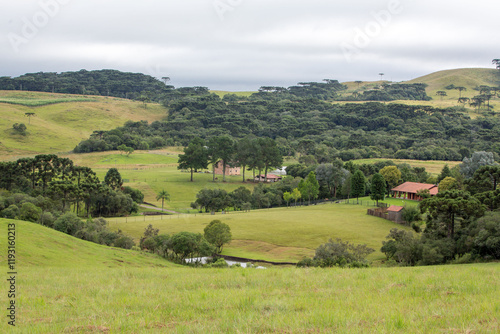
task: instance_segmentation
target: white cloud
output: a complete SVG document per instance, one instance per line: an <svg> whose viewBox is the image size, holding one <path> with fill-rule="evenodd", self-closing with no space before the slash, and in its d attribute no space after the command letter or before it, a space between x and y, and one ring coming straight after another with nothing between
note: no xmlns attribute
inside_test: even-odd
<svg viewBox="0 0 500 334"><path fill-rule="evenodd" d="M0 20L0 51L1 75L15 76L28 72L112 68L125 71L137 71L157 76L169 75L174 85L203 85L215 89L257 89L260 85L271 84L287 86L299 81L320 80L327 77L342 80L377 80L379 71L385 72L387 79L405 80L437 70L455 67L490 67L491 59L500 57L500 46L496 45L498 1L481 0L470 2L415 0L302 1L294 0L189 0L144 0L140 2L127 0L87 1L65 0L12 1L1 0ZM17 53L7 37L13 34L25 39L17 47ZM349 59L343 52L341 45L355 46L356 54ZM37 32L32 36L25 38L26 22L35 24ZM44 11L49 19L36 27L35 17L42 18ZM54 15L47 15L47 4L52 4Z"/></svg>

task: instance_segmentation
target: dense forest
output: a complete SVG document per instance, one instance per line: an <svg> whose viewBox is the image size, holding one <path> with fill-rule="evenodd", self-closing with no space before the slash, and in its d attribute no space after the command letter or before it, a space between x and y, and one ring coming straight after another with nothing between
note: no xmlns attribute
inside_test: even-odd
<svg viewBox="0 0 500 334"><path fill-rule="evenodd" d="M116 97L136 99L141 97L152 99L157 101L159 96L173 91L175 87L166 85L168 78L165 78L164 82L150 76L139 73L127 73L114 70L99 70L93 71L81 70L77 72L64 72L60 73L50 72L46 72L28 73L15 78L7 77L0 77L0 90L19 90L74 94L112 96Z"/></svg>
<svg viewBox="0 0 500 334"><path fill-rule="evenodd" d="M97 70L91 71L81 70L76 72L64 72L60 73L48 72L27 73L18 77L0 77L0 90L21 90L60 93L109 96L142 100L147 101L168 102L191 96L204 95L208 93L208 87L183 87L177 88L167 84L169 77L164 77L160 80L151 76L138 73L131 73L114 70ZM324 83L318 82L300 82L296 86L286 87L262 86L259 91L248 98L250 100L273 100L314 98L315 99L331 101L337 100L366 101L417 100L431 100L426 94L424 84L396 84L384 83L380 85L375 84L362 91L356 92L347 96L338 93L344 91L348 88L336 80L326 79ZM227 100L241 99L230 94L225 98Z"/></svg>
<svg viewBox="0 0 500 334"><path fill-rule="evenodd" d="M250 135L275 139L283 155L292 155L298 152L304 155L313 155L318 162L332 162L336 157L345 161L362 158L389 158L431 160L461 160L475 151L490 151L500 154L500 119L488 115L473 119L454 108L443 109L424 106L370 102L359 104L334 104L314 99L292 100L265 100L234 102L224 102L215 94L168 102L169 114L166 122L128 122L122 127L109 131L96 131L89 139L78 144L74 152L86 152L114 150L121 144L138 149L150 149L168 145L187 145L195 136L207 139L222 135L240 138Z"/></svg>

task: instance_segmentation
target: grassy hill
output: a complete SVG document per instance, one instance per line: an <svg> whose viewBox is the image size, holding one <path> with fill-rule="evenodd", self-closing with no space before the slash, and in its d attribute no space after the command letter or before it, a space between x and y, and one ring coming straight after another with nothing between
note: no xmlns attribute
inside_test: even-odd
<svg viewBox="0 0 500 334"><path fill-rule="evenodd" d="M248 212L230 212L226 214L217 213L216 215L205 214L187 215L178 215L162 217L144 217L110 218L110 227L115 230L119 229L138 240L150 223L162 233L173 233L184 231L203 233L203 229L214 219L218 219L230 226L233 237L231 244L225 246L223 254L242 257L274 261L297 261L306 256L313 256L315 248L331 239L339 238L358 244L365 244L376 250L368 257L373 260L380 260L385 257L380 251L383 241L392 228L411 229L383 219L366 215L367 205L340 204L326 204L306 207L292 208L279 208L256 210ZM401 199L398 204L404 205Z"/></svg>
<svg viewBox="0 0 500 334"><path fill-rule="evenodd" d="M428 95L435 97L435 92L439 90L445 90L445 87L451 84L468 88L464 95L467 96L473 94L475 87L483 85L499 87L500 85L500 71L495 69L479 68L466 68L464 69L455 69L439 71L407 81L407 83L424 83L428 85L427 89ZM446 93L456 92L456 96L458 97L458 91L451 91L451 90Z"/></svg>
<svg viewBox="0 0 500 334"><path fill-rule="evenodd" d="M165 261L161 258L150 254L146 254L118 248L112 248L81 240L46 227L33 223L0 218L0 228L5 237L7 234L7 224L12 223L16 223L16 261L21 267L101 267L147 267L151 266L172 267L175 265ZM0 257L1 261L5 263L6 243L2 243L2 253Z"/></svg>
<svg viewBox="0 0 500 334"><path fill-rule="evenodd" d="M107 248L72 238L55 231L30 223L0 219L0 231L5 237L7 223L15 222L17 231L16 328L8 327L6 319L0 322L0 332L5 333L232 333L428 333L432 332L455 333L495 333L500 330L498 289L500 284L500 267L499 263L408 268L324 269L269 268L265 270L245 269L197 269L174 266L154 257L138 253ZM7 292L0 295L1 305L8 305ZM5 263L5 243L2 243L1 262Z"/></svg>
<svg viewBox="0 0 500 334"><path fill-rule="evenodd" d="M166 118L166 109L159 104L149 104L145 109L143 103L124 99L102 97L32 92L6 91L0 91L0 112L2 116L0 120L0 156L22 156L46 153L69 152L82 140L87 139L94 130L110 130L122 125L128 120L136 121L145 120L150 122ZM24 123L27 127L28 134L24 136L15 133L12 128L13 123ZM24 115L28 113L35 113L35 116L29 118Z"/></svg>

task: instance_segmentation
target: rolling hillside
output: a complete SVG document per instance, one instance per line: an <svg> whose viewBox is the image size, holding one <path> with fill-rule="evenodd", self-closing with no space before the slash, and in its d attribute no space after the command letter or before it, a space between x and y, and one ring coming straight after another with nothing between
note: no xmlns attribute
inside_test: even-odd
<svg viewBox="0 0 500 334"><path fill-rule="evenodd" d="M0 218L0 229L5 237L7 234L7 224L15 223L16 237L16 262L21 267L101 267L149 267L153 266L160 267L173 267L175 265L162 259L162 258L148 254L117 248L108 247L79 239L65 234L44 226L30 222ZM0 256L0 262L5 262L5 256L6 252L2 242L2 253Z"/></svg>
<svg viewBox="0 0 500 334"><path fill-rule="evenodd" d="M6 318L0 324L0 333L265 333L478 333L496 333L500 328L498 314L500 307L498 296L500 267L498 263L407 268L323 269L270 268L266 270L244 269L197 269L175 266L161 259L136 252L108 248L79 240L31 223L0 219L0 230L5 237L8 222L16 224L17 236L16 250L17 255L16 295L15 299L16 311L16 327L8 326ZM5 262L5 243L2 243L0 262ZM7 293L3 293L0 298L3 305L8 304Z"/></svg>
<svg viewBox="0 0 500 334"><path fill-rule="evenodd" d="M23 156L44 153L52 153L67 152L71 150L83 139L87 139L94 130L110 130L122 125L129 120L135 121L144 120L151 122L165 118L168 113L165 108L157 104L149 104L145 109L143 103L124 99L102 97L32 92L6 91L0 91L0 156ZM24 123L27 127L27 136L16 134L12 127L16 123ZM26 118L25 113L35 113L34 117ZM34 107L29 105L41 105Z"/></svg>
<svg viewBox="0 0 500 334"><path fill-rule="evenodd" d="M466 68L464 69L455 69L439 71L407 81L406 83L424 83L428 85L427 90L428 94L435 97L435 92L439 90L445 90L445 87L451 84L467 88L466 94L462 94L467 96L473 93L475 87L483 85L499 87L500 85L500 71L495 69L479 68ZM458 91L456 91L456 95L458 98ZM454 91L446 91L448 93Z"/></svg>

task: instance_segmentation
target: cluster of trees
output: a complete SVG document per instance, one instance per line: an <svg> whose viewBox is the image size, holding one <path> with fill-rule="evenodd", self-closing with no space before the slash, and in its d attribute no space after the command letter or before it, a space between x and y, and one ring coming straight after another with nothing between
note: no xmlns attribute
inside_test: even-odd
<svg viewBox="0 0 500 334"><path fill-rule="evenodd" d="M339 92L347 89L347 86L340 84L337 80L325 79L323 83L319 82L300 82L295 86L286 87L264 86L260 87L258 92L253 94L247 99L242 100L274 100L291 99L293 100L298 98L307 99L331 100L335 100L339 98ZM225 99L225 101L235 101L235 96L230 96ZM241 97L236 97L236 101L242 101Z"/></svg>
<svg viewBox="0 0 500 334"><path fill-rule="evenodd" d="M490 100L495 97L499 97L500 87L489 86L485 85L481 85L474 88L474 90L479 92L479 95L476 95L470 98L468 97L462 96L462 92L467 90L467 88L462 86L456 86L452 84L445 87L445 89L450 90L459 90L459 97L457 101L465 106L465 104L469 104L470 107L475 107L478 111L482 106L489 111L494 107L490 105ZM445 91L439 91L435 93L442 97L447 95Z"/></svg>
<svg viewBox="0 0 500 334"><path fill-rule="evenodd" d="M381 87L373 87L372 89L361 91L356 91L350 96L341 98L342 100L355 101L383 101L406 100L419 100L426 101L432 99L426 93L425 89L428 85L421 83L409 84L383 83Z"/></svg>
<svg viewBox="0 0 500 334"><path fill-rule="evenodd" d="M33 158L24 158L9 162L0 162L0 188L4 189L13 193L22 193L41 199L39 208L44 212L62 213L73 208L75 213L87 216L113 216L129 214L138 210L138 203L142 203L144 196L140 191L129 187L123 187L123 181L118 171L114 167L108 171L102 183L93 171L87 167L75 166L69 158L61 158L51 154L49 155L38 155ZM10 205L4 209L9 210Z"/></svg>
<svg viewBox="0 0 500 334"><path fill-rule="evenodd" d="M126 98L137 98L142 95L144 91L151 92L158 95L174 88L148 75L137 73L127 73L114 70L97 70L93 71L81 70L76 72L64 72L60 73L52 72L46 72L28 73L15 78L7 77L0 77L0 89L5 90L21 90L60 93L95 95L110 96Z"/></svg>
<svg viewBox="0 0 500 334"><path fill-rule="evenodd" d="M208 87L182 87L177 89L173 86L166 84L171 78L162 76L161 80L145 74L139 73L122 72L117 70L98 70L88 71L83 69L75 72L47 72L27 73L18 77L0 77L0 90L20 90L59 93L93 95L109 96L139 100L145 103L153 101L162 102L166 102L188 97L193 96L205 95L209 93Z"/></svg>
<svg viewBox="0 0 500 334"><path fill-rule="evenodd" d="M41 195L35 197L24 193L12 192L5 190L0 190L0 217L11 219L18 219L40 224L81 239L104 245L112 246L129 249L135 245L132 239L120 231L114 232L108 229L108 224L104 218L90 218L83 220L73 212L63 210L61 203L49 197L45 197Z"/></svg>
<svg viewBox="0 0 500 334"><path fill-rule="evenodd" d="M204 228L204 234L189 232L181 232L170 235L166 234L159 234L159 230L150 225L146 228L143 235L140 240L140 249L152 252L178 263L183 264L193 263L198 264L194 259L186 263L186 259L192 259L216 255L221 253L224 245L230 243L232 239L231 231L229 226L219 220L213 220Z"/></svg>
<svg viewBox="0 0 500 334"><path fill-rule="evenodd" d="M369 254L375 251L374 249L370 248L365 244L361 244L355 245L337 238L335 241L331 239L326 243L319 246L316 250L314 258L305 258L297 263L297 267L337 267L360 268L369 266L368 262L366 258Z"/></svg>
<svg viewBox="0 0 500 334"><path fill-rule="evenodd" d="M87 140L82 142L75 148L75 152L85 152L115 150L122 144L135 149L151 149L167 145L177 145L186 146L196 137L208 140L213 137L225 135L238 139L250 135L275 139L282 155L293 155L297 153L314 156L317 162L331 162L337 157L344 161L363 158L389 158L427 160L462 160L474 151L489 150L500 154L500 118L487 115L473 119L454 108L441 109L428 106L414 106L399 104L384 104L375 102L339 105L312 99L284 100L261 100L226 103L213 94L175 100L168 103L169 111L168 121L149 124L145 122L129 122L122 127L109 131L96 132Z"/></svg>
<svg viewBox="0 0 500 334"><path fill-rule="evenodd" d="M192 140L184 150L184 154L179 155L178 165L178 169L190 170L191 174L191 181L193 181L193 173L198 170L206 169L210 163L213 168L213 178L215 181L215 165L222 163L223 179L225 183L226 167L241 166L243 182L245 182L245 169L253 170L254 176L257 169L259 174L264 171L266 183L267 181L267 172L273 168L281 167L283 162L283 158L275 140L268 138L245 137L239 140L233 140L230 136L224 135L213 137L207 142L202 139L197 137Z"/></svg>

